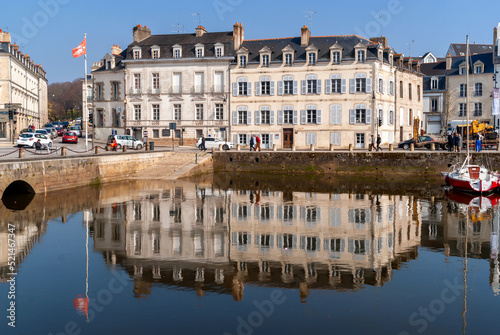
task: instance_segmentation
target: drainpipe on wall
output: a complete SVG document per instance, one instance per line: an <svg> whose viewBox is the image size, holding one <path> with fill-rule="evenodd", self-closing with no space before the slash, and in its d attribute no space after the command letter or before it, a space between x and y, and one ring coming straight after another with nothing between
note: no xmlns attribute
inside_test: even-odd
<svg viewBox="0 0 500 335"><path fill-rule="evenodd" d="M398 114L397 95L397 68L395 68L394 71L394 139L396 142L396 143L400 141L396 141L397 137L397 128L398 120L397 116Z"/></svg>

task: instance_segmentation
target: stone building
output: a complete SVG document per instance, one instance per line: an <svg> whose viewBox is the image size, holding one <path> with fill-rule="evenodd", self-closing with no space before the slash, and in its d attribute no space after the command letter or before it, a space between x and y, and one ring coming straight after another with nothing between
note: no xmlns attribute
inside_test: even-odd
<svg viewBox="0 0 500 335"><path fill-rule="evenodd" d="M357 148L368 148L370 135L381 134L383 143L395 143L412 137L414 119L422 117L422 76L419 72L419 63L394 52L388 45L386 37L367 39L354 35L312 37L308 28L304 26L299 37L250 40L244 40L244 26L238 23L233 28L236 58L231 67L232 94L231 99L231 131L235 144L247 145L252 134L260 134L263 148L307 148L311 145L321 148L328 148L332 145L338 148L347 148L351 143Z"/></svg>
<svg viewBox="0 0 500 335"><path fill-rule="evenodd" d="M7 113L9 109L15 109L15 113L12 120L8 120L8 115L2 114L0 121L0 138L10 138L12 135L17 136L20 130L27 128L28 125L33 125L38 128L44 125L48 120L48 88L46 74L42 67L36 64L31 60L30 56L21 52L16 44L11 44L11 37L9 33L0 30L0 109L3 113Z"/></svg>
<svg viewBox="0 0 500 335"><path fill-rule="evenodd" d="M150 28L139 25L133 28L133 42L121 53L119 59L116 54L108 55L92 70L95 86L96 127L109 128L117 124L140 139L147 130L149 139L166 143L171 140L170 123L176 123L176 129L173 134L177 141L186 145L193 144L202 134L218 138L226 136L225 130L228 126L229 62L234 59L232 32L220 32L210 33L200 25L194 34L151 35ZM113 85L117 86L118 96L115 104L105 103L115 99ZM99 85L103 88L103 104L99 103ZM112 73L117 77L107 78ZM121 120L114 115L123 116Z"/></svg>

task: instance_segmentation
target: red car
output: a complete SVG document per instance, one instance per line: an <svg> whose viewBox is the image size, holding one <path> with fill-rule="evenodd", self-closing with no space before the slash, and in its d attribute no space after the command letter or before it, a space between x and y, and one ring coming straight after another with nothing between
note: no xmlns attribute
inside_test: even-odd
<svg viewBox="0 0 500 335"><path fill-rule="evenodd" d="M62 138L62 142L65 143L78 143L78 138L76 133L72 132L65 132Z"/></svg>
<svg viewBox="0 0 500 335"><path fill-rule="evenodd" d="M61 127L57 127L55 128L58 134L58 136L63 136L64 132L63 128Z"/></svg>

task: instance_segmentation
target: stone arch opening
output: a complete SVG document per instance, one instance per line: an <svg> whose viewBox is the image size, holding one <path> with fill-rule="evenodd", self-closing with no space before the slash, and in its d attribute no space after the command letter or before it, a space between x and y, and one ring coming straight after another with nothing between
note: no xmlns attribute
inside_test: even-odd
<svg viewBox="0 0 500 335"><path fill-rule="evenodd" d="M31 185L22 180L18 180L10 184L5 190L2 196L2 202L6 208L11 210L18 211L24 210L31 202L35 195L35 192Z"/></svg>
<svg viewBox="0 0 500 335"><path fill-rule="evenodd" d="M3 199L7 196L17 195L28 194L34 194L36 193L32 186L26 182L21 180L20 180L12 182L3 192L2 199Z"/></svg>

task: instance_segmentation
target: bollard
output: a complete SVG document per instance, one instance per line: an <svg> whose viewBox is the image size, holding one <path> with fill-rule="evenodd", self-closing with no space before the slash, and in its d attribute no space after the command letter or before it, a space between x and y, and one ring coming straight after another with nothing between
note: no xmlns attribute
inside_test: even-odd
<svg viewBox="0 0 500 335"><path fill-rule="evenodd" d="M414 149L414 143L411 143L410 146L410 151L412 151L413 153Z"/></svg>
<svg viewBox="0 0 500 335"><path fill-rule="evenodd" d="M295 152L296 151L296 147L294 143L292 146L292 151Z"/></svg>
<svg viewBox="0 0 500 335"><path fill-rule="evenodd" d="M277 150L277 145L275 144L273 144L273 151L276 152Z"/></svg>
<svg viewBox="0 0 500 335"><path fill-rule="evenodd" d="M238 144L236 146L236 151L241 151L241 146L242 145Z"/></svg>
<svg viewBox="0 0 500 335"><path fill-rule="evenodd" d="M390 152L394 151L394 147L392 143L390 144L389 145L389 150Z"/></svg>
<svg viewBox="0 0 500 335"><path fill-rule="evenodd" d="M334 145L332 144L330 144L330 151L333 152L334 150Z"/></svg>
<svg viewBox="0 0 500 335"><path fill-rule="evenodd" d="M20 148L19 151L19 158L24 158L25 156L24 148Z"/></svg>
<svg viewBox="0 0 500 335"><path fill-rule="evenodd" d="M198 153L196 153L195 158L195 164L198 164Z"/></svg>
<svg viewBox="0 0 500 335"><path fill-rule="evenodd" d="M311 144L310 147L310 151L315 151L315 148L313 144Z"/></svg>
<svg viewBox="0 0 500 335"><path fill-rule="evenodd" d="M353 152L353 145L351 142L349 145L349 151L352 152Z"/></svg>
<svg viewBox="0 0 500 335"><path fill-rule="evenodd" d="M127 146L124 145L123 147L123 151L124 153L127 152Z"/></svg>
<svg viewBox="0 0 500 335"><path fill-rule="evenodd" d="M219 151L222 152L223 151L223 147L222 149L223 145L221 144L219 144Z"/></svg>
<svg viewBox="0 0 500 335"><path fill-rule="evenodd" d="M211 154L212 152L212 156L215 152L215 147L212 147Z"/></svg>
<svg viewBox="0 0 500 335"><path fill-rule="evenodd" d="M431 151L435 151L435 143L431 143L430 148Z"/></svg>
<svg viewBox="0 0 500 335"><path fill-rule="evenodd" d="M66 149L68 148L64 147L61 147L61 156L65 157L67 153L66 154Z"/></svg>
<svg viewBox="0 0 500 335"><path fill-rule="evenodd" d="M95 153L96 155L100 154L100 148L101 147L97 146L95 148Z"/></svg>
<svg viewBox="0 0 500 335"><path fill-rule="evenodd" d="M147 141L145 144L144 142L144 145L145 151L149 151L149 146Z"/></svg>

